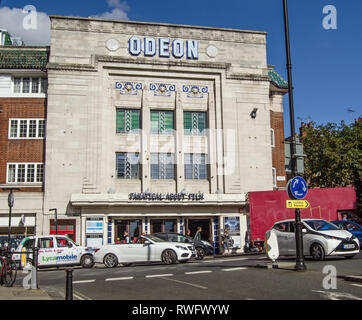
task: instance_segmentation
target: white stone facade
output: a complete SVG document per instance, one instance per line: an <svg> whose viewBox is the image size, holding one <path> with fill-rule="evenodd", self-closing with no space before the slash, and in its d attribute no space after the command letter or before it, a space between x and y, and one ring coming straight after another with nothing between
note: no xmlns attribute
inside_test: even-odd
<svg viewBox="0 0 362 320"><path fill-rule="evenodd" d="M76 240L83 245L86 241L86 219L90 217L103 218L103 243L115 241L115 219L141 219L143 232L149 232L152 219L177 219L177 232L183 232L188 219L209 219L209 240L216 242L223 227L223 216L239 216L241 225L240 246L242 250L247 222L244 212L245 198L248 191L273 190L272 161L270 138L270 110L282 110L282 99L271 99L266 50L266 33L260 32L147 23L51 16L51 52L48 67L48 96L45 183L43 233L49 231L50 208L58 208L58 219L76 219ZM175 177L171 180L151 180L150 156L158 152L169 152L175 155ZM140 154L141 168L140 179L116 179L116 152L136 152ZM208 180L187 180L184 175L184 157L185 153L199 153L208 155ZM116 134L116 112L117 108L138 109L141 113L141 132L137 134ZM207 113L207 127L210 134L205 136L185 135L183 131L184 111L202 111ZM150 114L152 110L174 111L174 135L151 135ZM157 200L129 200L129 193L179 193L186 191L192 193L204 193L204 199L200 201L184 200L171 201ZM144 44L144 38L155 39L157 50L155 56L144 56L144 47L138 56L129 53L129 40L135 36ZM198 51L187 59L187 39L198 43ZM173 40L181 40L176 42L178 52L172 52ZM198 93L190 93L192 87L199 87ZM256 119L249 116L256 107ZM132 84L130 91L125 89L126 82ZM161 83L165 85L165 91L158 90ZM169 58L160 56L169 50ZM158 39L165 39L169 49ZM159 53L163 46L165 52Z"/></svg>

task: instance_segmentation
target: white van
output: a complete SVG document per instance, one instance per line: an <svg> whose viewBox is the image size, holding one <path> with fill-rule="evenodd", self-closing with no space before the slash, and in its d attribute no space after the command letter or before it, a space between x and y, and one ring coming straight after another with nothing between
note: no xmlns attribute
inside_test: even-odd
<svg viewBox="0 0 362 320"><path fill-rule="evenodd" d="M31 251L32 253L34 247L39 248L38 263L38 267L56 267L65 266L80 265L85 268L92 268L94 265L94 249L79 246L66 236L56 235L49 235L45 236L32 236L24 238L16 250L16 252L25 251ZM20 254L13 254L12 259L19 263L24 262L24 255ZM31 262L33 258L33 254L29 254L27 257L27 262Z"/></svg>

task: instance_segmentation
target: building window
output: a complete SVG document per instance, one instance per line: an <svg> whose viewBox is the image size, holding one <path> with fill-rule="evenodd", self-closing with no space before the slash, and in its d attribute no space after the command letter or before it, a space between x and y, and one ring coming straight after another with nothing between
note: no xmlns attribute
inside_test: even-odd
<svg viewBox="0 0 362 320"><path fill-rule="evenodd" d="M151 133L154 134L172 134L174 127L174 112L172 111L151 111Z"/></svg>
<svg viewBox="0 0 362 320"><path fill-rule="evenodd" d="M37 139L44 138L45 134L45 119L9 119L9 138L18 139Z"/></svg>
<svg viewBox="0 0 362 320"><path fill-rule="evenodd" d="M140 128L140 110L116 109L116 133L138 133Z"/></svg>
<svg viewBox="0 0 362 320"><path fill-rule="evenodd" d="M206 123L207 116L206 112L184 112L184 134L187 135L205 135Z"/></svg>
<svg viewBox="0 0 362 320"><path fill-rule="evenodd" d="M139 179L140 177L140 170L139 153L116 153L116 175L117 179Z"/></svg>
<svg viewBox="0 0 362 320"><path fill-rule="evenodd" d="M175 171L175 167L174 154L168 153L155 153L151 154L151 179L174 179Z"/></svg>
<svg viewBox="0 0 362 320"><path fill-rule="evenodd" d="M7 183L42 183L44 174L44 164L40 163L11 163L7 165Z"/></svg>
<svg viewBox="0 0 362 320"><path fill-rule="evenodd" d="M272 129L270 130L271 138L271 146L274 147L275 147L275 138L274 129Z"/></svg>
<svg viewBox="0 0 362 320"><path fill-rule="evenodd" d="M26 94L40 94L38 93L45 94L47 91L47 80L46 78L36 77L17 77L13 79L13 92L19 94L21 93Z"/></svg>
<svg viewBox="0 0 362 320"><path fill-rule="evenodd" d="M272 168L273 183L273 187L277 187L277 180L276 169L274 168Z"/></svg>
<svg viewBox="0 0 362 320"><path fill-rule="evenodd" d="M185 175L185 179L203 180L208 178L207 172L206 155L204 154L185 154L185 162L184 167Z"/></svg>

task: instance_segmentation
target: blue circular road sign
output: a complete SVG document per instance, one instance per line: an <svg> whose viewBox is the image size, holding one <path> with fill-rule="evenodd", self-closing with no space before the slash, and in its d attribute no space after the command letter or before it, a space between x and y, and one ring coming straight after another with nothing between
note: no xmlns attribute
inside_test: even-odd
<svg viewBox="0 0 362 320"><path fill-rule="evenodd" d="M288 195L293 199L301 200L302 199L306 196L308 191L308 187L306 182L303 178L299 177L294 177L288 184Z"/></svg>

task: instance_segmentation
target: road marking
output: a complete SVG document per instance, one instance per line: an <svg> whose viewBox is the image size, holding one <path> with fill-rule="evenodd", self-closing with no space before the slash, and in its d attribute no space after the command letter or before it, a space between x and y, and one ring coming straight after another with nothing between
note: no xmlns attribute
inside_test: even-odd
<svg viewBox="0 0 362 320"><path fill-rule="evenodd" d="M362 287L362 285L358 284L350 284L353 286Z"/></svg>
<svg viewBox="0 0 362 320"><path fill-rule="evenodd" d="M130 280L135 278L132 276L129 277L125 277L111 278L106 278L105 281L111 281L126 280Z"/></svg>
<svg viewBox="0 0 362 320"><path fill-rule="evenodd" d="M197 271L189 272L185 272L186 275L199 274L207 273L211 273L213 272L209 270L206 270L202 271Z"/></svg>
<svg viewBox="0 0 362 320"><path fill-rule="evenodd" d="M73 296L80 300L92 300L92 299L88 297L83 294L80 293L76 291L73 291Z"/></svg>
<svg viewBox="0 0 362 320"><path fill-rule="evenodd" d="M191 283L189 283L187 282L174 279L166 278L162 278L161 276L161 280L162 279L175 282L191 286L202 289L208 289L208 288L203 286Z"/></svg>
<svg viewBox="0 0 362 320"><path fill-rule="evenodd" d="M223 259L207 260L206 260L202 262L209 263L224 262L238 261L247 260L249 259L247 258L237 258L235 259Z"/></svg>
<svg viewBox="0 0 362 320"><path fill-rule="evenodd" d="M144 277L149 278L162 277L166 277L173 276L173 274L157 274L153 275L147 275Z"/></svg>
<svg viewBox="0 0 362 320"><path fill-rule="evenodd" d="M97 281L94 279L92 280L87 280L73 281L73 284L89 283L91 283Z"/></svg>
<svg viewBox="0 0 362 320"><path fill-rule="evenodd" d="M324 291L312 290L312 292L320 293L326 296L326 298L330 299L331 300L342 300L344 297L344 299L355 300L362 300L362 298L357 297L349 293L332 292Z"/></svg>
<svg viewBox="0 0 362 320"><path fill-rule="evenodd" d="M234 267L236 268L220 269L223 271L227 271L225 272L232 271L245 270L248 268L244 267Z"/></svg>

